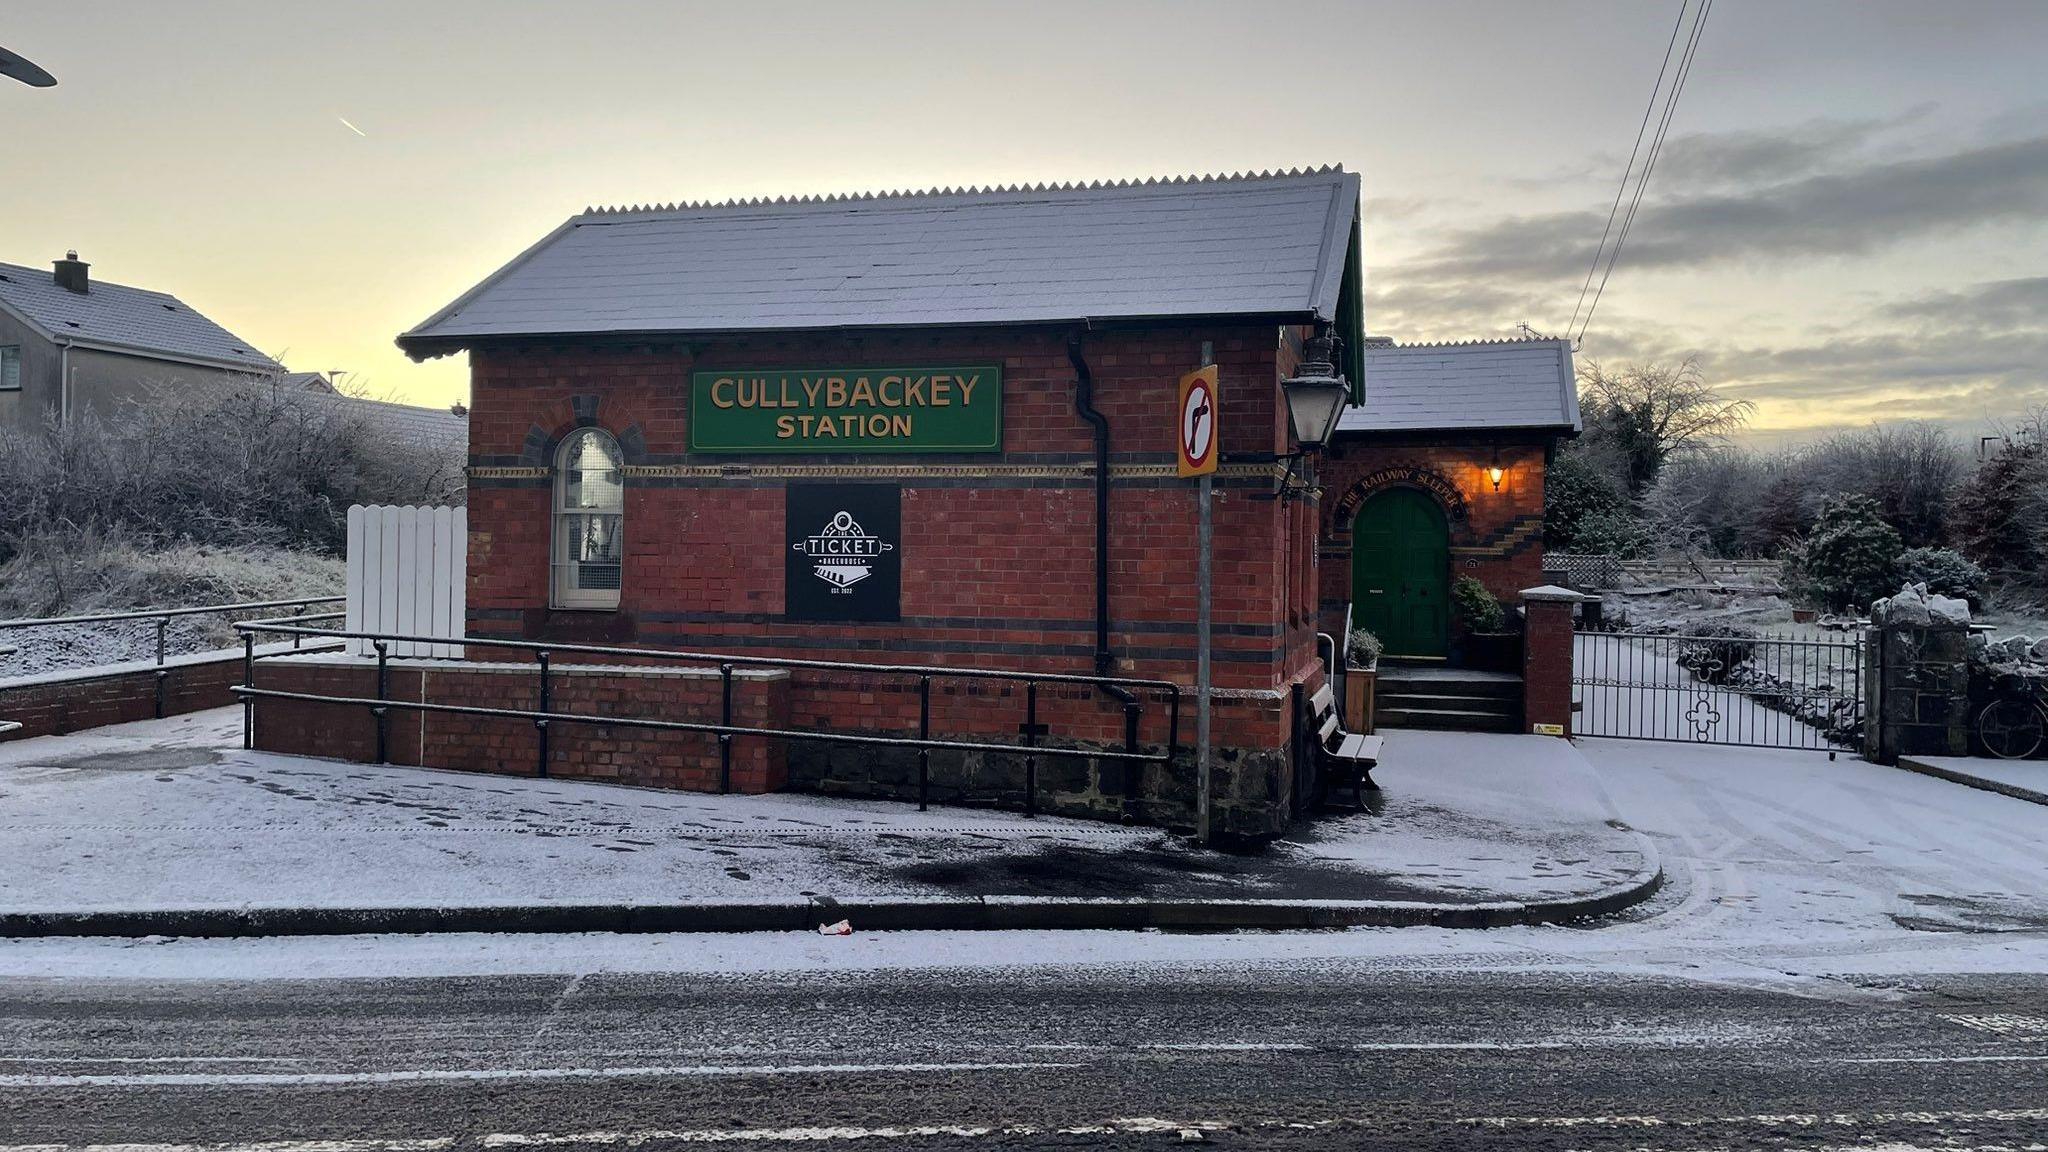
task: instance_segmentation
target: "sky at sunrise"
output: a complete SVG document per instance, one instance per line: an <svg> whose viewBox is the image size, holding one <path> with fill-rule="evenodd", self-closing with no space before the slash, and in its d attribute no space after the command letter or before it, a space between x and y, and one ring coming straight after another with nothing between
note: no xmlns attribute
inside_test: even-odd
<svg viewBox="0 0 2048 1152"><path fill-rule="evenodd" d="M297 370L344 370L373 394L441 406L467 393L463 358L410 363L392 340L586 205L1226 172L1339 163L1364 177L1369 331L1411 341L1563 332L1573 311L1678 13L1678 0L1581 3L725 3L139 3L9 0L0 9L0 42L58 76L54 90L0 83L0 261L41 265L75 247L98 278L171 292ZM1716 0L1647 197L1579 355L1583 363L1697 357L1710 380L1757 401L1757 435L1783 440L1878 420L1937 418L1968 436L2048 400L2048 2L1913 3Z"/></svg>

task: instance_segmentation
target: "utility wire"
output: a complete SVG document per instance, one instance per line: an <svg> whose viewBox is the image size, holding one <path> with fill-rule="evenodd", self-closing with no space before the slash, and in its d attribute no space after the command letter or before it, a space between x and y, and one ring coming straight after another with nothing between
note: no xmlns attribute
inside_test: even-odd
<svg viewBox="0 0 2048 1152"><path fill-rule="evenodd" d="M1564 330L1568 335L1577 324L1594 276L1598 270L1623 197L1626 192L1647 127L1656 107L1680 29L1684 24L1690 0L1681 0L1679 12L1667 44L1663 59L1626 165L1600 239L1570 320Z"/></svg>
<svg viewBox="0 0 2048 1152"><path fill-rule="evenodd" d="M1675 77L1633 197L1623 221L1605 270L1589 304L1577 340L1582 342L1608 280L1611 276L1641 204L1651 175L1668 133L1668 129L1692 66L1700 40L1714 0L1701 0Z"/></svg>

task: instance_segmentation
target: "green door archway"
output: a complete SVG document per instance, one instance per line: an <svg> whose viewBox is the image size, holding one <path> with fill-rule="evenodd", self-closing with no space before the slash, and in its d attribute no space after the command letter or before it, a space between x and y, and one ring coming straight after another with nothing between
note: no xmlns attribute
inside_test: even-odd
<svg viewBox="0 0 2048 1152"><path fill-rule="evenodd" d="M1353 626L1370 629L1382 640L1386 655L1434 658L1446 656L1448 644L1449 537L1445 513L1429 495L1411 488L1390 488L1371 497L1361 506L1353 526Z"/></svg>

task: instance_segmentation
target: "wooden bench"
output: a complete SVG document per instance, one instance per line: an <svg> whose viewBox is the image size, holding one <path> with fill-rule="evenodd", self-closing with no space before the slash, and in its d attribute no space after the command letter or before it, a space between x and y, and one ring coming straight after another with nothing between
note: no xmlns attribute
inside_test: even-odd
<svg viewBox="0 0 2048 1152"><path fill-rule="evenodd" d="M1349 783L1353 794L1354 806L1363 809L1363 790L1379 790L1370 775L1379 758L1383 742L1380 736L1349 733L1343 730L1336 710L1333 689L1326 683L1312 695L1309 703L1310 725L1316 734L1319 798L1327 799L1330 782Z"/></svg>

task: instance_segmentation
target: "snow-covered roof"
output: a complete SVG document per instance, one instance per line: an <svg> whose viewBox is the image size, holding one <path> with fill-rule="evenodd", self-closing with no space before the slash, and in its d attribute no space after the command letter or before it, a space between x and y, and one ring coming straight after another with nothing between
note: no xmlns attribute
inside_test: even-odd
<svg viewBox="0 0 2048 1152"><path fill-rule="evenodd" d="M171 295L94 279L84 295L56 284L51 269L0 263L0 307L5 307L52 340L142 355L230 366L245 366L253 372L274 372L279 365L251 345Z"/></svg>
<svg viewBox="0 0 2048 1152"><path fill-rule="evenodd" d="M1358 204L1358 177L1337 168L1240 176L600 209L578 215L446 308L398 339L415 357L437 355L492 337L617 333L695 333L1066 322L1086 319L1267 318L1334 321Z"/></svg>
<svg viewBox="0 0 2048 1152"><path fill-rule="evenodd" d="M468 438L468 421L445 408L431 408L333 393L312 392L303 397L306 402L326 406L329 410L359 422L380 439L427 449L465 451Z"/></svg>
<svg viewBox="0 0 2048 1152"><path fill-rule="evenodd" d="M1570 342L1562 339L1534 338L1435 344L1368 344L1363 348L1365 404L1348 407L1340 417L1339 433L1491 429L1581 430Z"/></svg>

